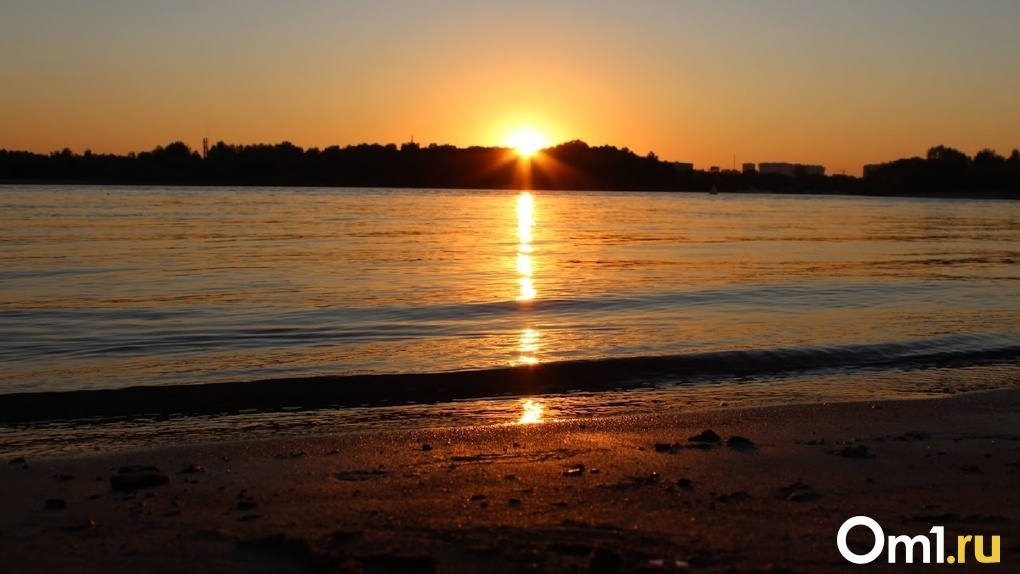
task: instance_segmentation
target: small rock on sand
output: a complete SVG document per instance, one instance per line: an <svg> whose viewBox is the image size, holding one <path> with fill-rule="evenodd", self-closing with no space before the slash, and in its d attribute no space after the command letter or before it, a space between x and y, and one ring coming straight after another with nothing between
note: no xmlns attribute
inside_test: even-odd
<svg viewBox="0 0 1020 574"><path fill-rule="evenodd" d="M818 493L812 490L803 490L794 492L787 496L786 500L793 502L805 502L817 500L822 497Z"/></svg>
<svg viewBox="0 0 1020 574"><path fill-rule="evenodd" d="M724 493L716 495L716 500L720 502L729 502L738 500L742 500L751 498L749 493L741 490L730 493Z"/></svg>
<svg viewBox="0 0 1020 574"><path fill-rule="evenodd" d="M66 508L67 504L66 500L55 498L47 499L44 504L44 510L62 510Z"/></svg>
<svg viewBox="0 0 1020 574"><path fill-rule="evenodd" d="M119 474L113 475L110 478L111 487L116 491L131 491L151 487L159 486L169 482L169 478L161 473L153 466L132 465L130 466L124 466L119 469Z"/></svg>
<svg viewBox="0 0 1020 574"><path fill-rule="evenodd" d="M755 448L754 442L744 436L734 435L726 439L725 444L730 447L740 449L751 449Z"/></svg>
<svg viewBox="0 0 1020 574"><path fill-rule="evenodd" d="M259 507L259 504L246 488L240 491L237 497L236 509L242 511L251 510Z"/></svg>
<svg viewBox="0 0 1020 574"><path fill-rule="evenodd" d="M721 441L721 438L714 430L708 429L699 434L688 438L688 442L703 443L717 443Z"/></svg>
<svg viewBox="0 0 1020 574"><path fill-rule="evenodd" d="M867 447L863 445L859 445L857 446L848 446L838 450L830 451L830 453L840 457L856 459L864 459L873 458L875 455L869 451Z"/></svg>

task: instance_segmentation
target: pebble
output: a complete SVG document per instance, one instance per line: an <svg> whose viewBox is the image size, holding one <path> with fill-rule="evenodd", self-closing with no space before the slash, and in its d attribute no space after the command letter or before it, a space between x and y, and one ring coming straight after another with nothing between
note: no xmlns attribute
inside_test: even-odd
<svg viewBox="0 0 1020 574"><path fill-rule="evenodd" d="M93 517L89 517L83 521L77 521L72 523L64 529L71 532L86 530L94 530L96 527L96 522Z"/></svg>
<svg viewBox="0 0 1020 574"><path fill-rule="evenodd" d="M736 492L720 494L716 496L716 500L720 502L728 502L736 500L741 500L750 498L750 494L745 491L736 491Z"/></svg>
<svg viewBox="0 0 1020 574"><path fill-rule="evenodd" d="M787 498L788 501L795 502L804 502L816 500L821 497L818 493L812 490L807 490L805 491L800 491L791 493Z"/></svg>
<svg viewBox="0 0 1020 574"><path fill-rule="evenodd" d="M755 444L751 440L747 438L742 436L734 435L725 440L725 445L731 447L736 448L751 449L755 447Z"/></svg>
<svg viewBox="0 0 1020 574"><path fill-rule="evenodd" d="M862 459L873 458L875 455L869 451L867 447L863 445L859 445L857 446L848 446L838 450L830 451L830 453L840 457L856 459Z"/></svg>
<svg viewBox="0 0 1020 574"><path fill-rule="evenodd" d="M111 487L116 491L131 491L151 487L159 486L169 483L169 478L161 473L153 466L132 465L120 467L119 474L113 475L110 478Z"/></svg>
<svg viewBox="0 0 1020 574"><path fill-rule="evenodd" d="M47 499L44 504L44 510L64 510L67 506L67 502L63 499L53 498L51 499Z"/></svg>
<svg viewBox="0 0 1020 574"><path fill-rule="evenodd" d="M714 430L708 429L699 434L688 438L688 442L709 443L717 443L721 441L721 438Z"/></svg>
<svg viewBox="0 0 1020 574"><path fill-rule="evenodd" d="M242 511L256 509L259 505L253 496L245 488L238 494L237 498L236 509Z"/></svg>

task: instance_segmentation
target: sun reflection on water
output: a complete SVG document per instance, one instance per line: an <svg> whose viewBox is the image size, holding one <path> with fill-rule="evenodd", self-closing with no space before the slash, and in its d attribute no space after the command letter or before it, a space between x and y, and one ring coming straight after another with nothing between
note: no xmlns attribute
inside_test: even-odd
<svg viewBox="0 0 1020 574"><path fill-rule="evenodd" d="M539 333L533 329L527 328L522 330L520 338L520 343L518 348L519 356L519 363L533 365L539 362L536 355L538 350L538 345Z"/></svg>
<svg viewBox="0 0 1020 574"><path fill-rule="evenodd" d="M518 235L519 240L516 258L516 270L518 275L519 291L516 301L524 303L532 301L536 298L537 294L532 278L534 272L531 254L533 250L532 243L532 230L535 225L534 214L534 198L531 193L523 192L519 195L517 203ZM518 350L518 364L533 365L539 362L537 357L539 333L535 329L525 328L521 332Z"/></svg>
<svg viewBox="0 0 1020 574"><path fill-rule="evenodd" d="M534 216L534 198L529 192L522 192L519 197L517 204L518 226L518 234L519 242L517 255L516 266L519 275L520 291L517 301L529 301L535 299L537 294L532 281L533 270L531 254L532 250L532 229L535 225Z"/></svg>
<svg viewBox="0 0 1020 574"><path fill-rule="evenodd" d="M537 424L543 422L543 417L544 407L541 403L529 399L522 402L523 413L518 421L518 424Z"/></svg>

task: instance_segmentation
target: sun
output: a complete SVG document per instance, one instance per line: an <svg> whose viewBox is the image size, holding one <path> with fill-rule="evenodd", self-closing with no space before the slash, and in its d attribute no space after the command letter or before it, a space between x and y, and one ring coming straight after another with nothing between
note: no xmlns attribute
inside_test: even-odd
<svg viewBox="0 0 1020 574"><path fill-rule="evenodd" d="M530 157L540 150L548 146L548 140L544 134L531 127L521 127L510 133L506 138L506 142L510 147L514 148L519 155L523 157Z"/></svg>

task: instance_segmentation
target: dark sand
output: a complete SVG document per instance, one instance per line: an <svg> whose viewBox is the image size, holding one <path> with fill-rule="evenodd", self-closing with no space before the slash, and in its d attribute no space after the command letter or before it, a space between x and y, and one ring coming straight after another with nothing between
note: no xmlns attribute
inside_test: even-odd
<svg viewBox="0 0 1020 574"><path fill-rule="evenodd" d="M1001 535L1001 563L954 565L951 572L1020 572L1020 391L1008 390L928 400L716 410L656 416L424 431L379 432L179 447L73 458L4 461L0 470L0 572L538 572L583 571L795 572L928 571L949 566L908 564L859 566L846 562L836 550L836 533L846 518L869 515L890 534L924 535L935 525L945 526L949 555L961 534ZM687 439L708 429L725 437L744 436L754 445L697 447ZM850 538L862 554L870 547L871 535L859 527ZM119 468L128 465L156 466L121 479Z"/></svg>

